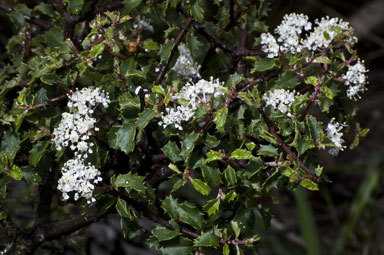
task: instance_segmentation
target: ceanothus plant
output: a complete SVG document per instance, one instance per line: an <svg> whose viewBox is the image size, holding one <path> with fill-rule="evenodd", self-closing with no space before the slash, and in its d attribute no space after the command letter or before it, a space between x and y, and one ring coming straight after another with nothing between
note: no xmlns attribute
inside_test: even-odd
<svg viewBox="0 0 384 255"><path fill-rule="evenodd" d="M275 29L268 29L266 22L270 3L266 1L189 0L105 1L50 0L36 2L35 6L0 4L0 9L7 13L13 24L13 36L9 38L0 73L1 144L0 153L0 221L6 233L3 237L5 254L29 254L44 243L74 232L111 213L118 213L121 217L121 227L125 238L130 239L140 235L146 235L148 245L166 254L244 254L257 249L259 237L254 222L259 217L268 226L270 219L268 209L260 202L261 198L273 198L272 190L282 188L294 189L300 186L315 191L320 183L329 181L316 155L317 150L326 150L334 156L347 147L354 148L367 131L354 121L357 110L355 102L367 88L366 69L353 47L357 41L349 24L337 18L324 17L314 21L304 14L289 13ZM36 204L36 216L28 229L15 224L8 212L7 186L18 182L27 183ZM81 214L67 218L69 205L82 208ZM145 232L140 219L152 220L157 226ZM350 134L350 139L343 139L344 132Z"/></svg>

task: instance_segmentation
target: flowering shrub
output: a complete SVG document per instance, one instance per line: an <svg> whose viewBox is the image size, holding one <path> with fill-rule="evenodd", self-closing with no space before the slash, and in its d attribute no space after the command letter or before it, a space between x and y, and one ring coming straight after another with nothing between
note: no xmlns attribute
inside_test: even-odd
<svg viewBox="0 0 384 255"><path fill-rule="evenodd" d="M7 251L19 250L20 254L31 252L43 243L73 232L111 213L118 213L121 217L121 228L126 239L149 233L146 244L166 254L216 254L218 249L224 254L243 254L257 248L258 234L254 221L262 219L267 227L270 220L268 209L258 201L262 198L274 199L272 190L284 187L294 189L300 186L316 192L318 184L329 181L316 155L317 151L326 149L334 156L347 147L354 148L367 133L354 119L357 111L355 101L361 97L367 86L366 69L353 47L357 41L349 24L337 18L326 17L313 21L306 15L293 13L285 16L277 29L268 29L266 23L270 3L249 4L239 1L150 1L126 0L122 2L68 0L43 2L31 8L23 4L12 6L0 5L15 25L14 34L8 41L6 64L0 70L1 147L0 152L0 194L3 206L7 204L7 185L12 181L21 181L39 189L32 194L37 197L36 216L32 230L17 228L4 208L0 212L0 220L7 231ZM54 219L69 204L84 205L82 214L70 219ZM145 232L140 222L144 218L156 223L156 227ZM342 138L348 132L350 139Z"/></svg>

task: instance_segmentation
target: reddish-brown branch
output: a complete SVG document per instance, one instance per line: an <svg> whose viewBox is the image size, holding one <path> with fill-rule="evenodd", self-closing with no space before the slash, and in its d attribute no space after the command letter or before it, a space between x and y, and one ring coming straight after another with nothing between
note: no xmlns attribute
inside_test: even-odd
<svg viewBox="0 0 384 255"><path fill-rule="evenodd" d="M186 34L190 25L191 25L192 21L192 17L188 17L188 18L182 29L180 31L175 40L173 44L173 48L171 52L167 62L165 66L162 67L159 74L156 79L155 84L160 84L165 76L169 68L170 63L177 49L177 47L180 43Z"/></svg>
<svg viewBox="0 0 384 255"><path fill-rule="evenodd" d="M46 30L50 29L53 26L52 23L46 21L39 18L36 18L28 14L24 14L25 20L29 23L36 25ZM1 3L0 4L0 10L5 11L3 12L9 13L13 11L13 7L9 5Z"/></svg>
<svg viewBox="0 0 384 255"><path fill-rule="evenodd" d="M55 98L50 99L45 102L39 104L27 106L22 106L18 107L19 109L28 110L32 110L38 108L44 107L55 102L61 101L67 97L67 95L62 95Z"/></svg>
<svg viewBox="0 0 384 255"><path fill-rule="evenodd" d="M305 177L312 180L317 180L316 176L312 174L310 170L298 157L282 139L278 134L277 132L278 128L266 115L262 109L259 109L260 112L263 118L265 123L267 124L269 128L269 132L275 137L279 144L282 149L297 163L300 168L304 170L307 176Z"/></svg>

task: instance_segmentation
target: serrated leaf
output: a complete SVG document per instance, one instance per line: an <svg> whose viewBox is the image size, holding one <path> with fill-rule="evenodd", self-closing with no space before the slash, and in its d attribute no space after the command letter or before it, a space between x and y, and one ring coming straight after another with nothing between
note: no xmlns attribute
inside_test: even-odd
<svg viewBox="0 0 384 255"><path fill-rule="evenodd" d="M147 50L152 50L154 51L159 49L158 44L158 43L152 40L146 40L143 45L143 48Z"/></svg>
<svg viewBox="0 0 384 255"><path fill-rule="evenodd" d="M147 78L141 70L137 70L136 67L137 64L134 58L128 58L130 59L123 60L121 63L120 67L121 75L122 75L127 78L134 77Z"/></svg>
<svg viewBox="0 0 384 255"><path fill-rule="evenodd" d="M258 155L262 156L266 156L277 157L279 156L278 149L272 145L260 145L260 147L258 151Z"/></svg>
<svg viewBox="0 0 384 255"><path fill-rule="evenodd" d="M237 182L237 178L235 170L230 166L226 166L228 167L224 170L224 175L228 183L228 184L233 185L235 185Z"/></svg>
<svg viewBox="0 0 384 255"><path fill-rule="evenodd" d="M203 216L203 215L197 207L187 202L182 203L184 204L179 204L176 199L175 199L171 196L167 196L162 202L162 206L161 206L167 214L171 217L176 220L181 220L181 221L190 225L196 229L200 229L204 226L205 222Z"/></svg>
<svg viewBox="0 0 384 255"><path fill-rule="evenodd" d="M200 166L200 167L202 171L202 174L205 180L208 184L210 187L218 186L222 183L221 178L221 173L218 167L213 167L208 164L204 163Z"/></svg>
<svg viewBox="0 0 384 255"><path fill-rule="evenodd" d="M279 77L276 83L277 88L288 89L292 89L296 87L299 84L297 76L295 72L291 71L286 71Z"/></svg>
<svg viewBox="0 0 384 255"><path fill-rule="evenodd" d="M37 166L41 158L46 152L46 150L50 143L47 139L46 141L40 141L34 145L30 152L30 164L35 167Z"/></svg>
<svg viewBox="0 0 384 255"><path fill-rule="evenodd" d="M155 93L160 94L164 96L165 96L165 91L162 87L161 85L154 85L152 88L152 92Z"/></svg>
<svg viewBox="0 0 384 255"><path fill-rule="evenodd" d="M312 62L317 63L330 64L333 62L326 56L320 56L318 57Z"/></svg>
<svg viewBox="0 0 384 255"><path fill-rule="evenodd" d="M12 165L11 169L9 170L8 175L12 177L12 178L16 180L20 180L22 179L21 168L16 165Z"/></svg>
<svg viewBox="0 0 384 255"><path fill-rule="evenodd" d="M194 186L196 190L200 192L201 194L206 196L209 195L209 194L211 190L210 188L206 183L199 179L192 179L191 182L193 186Z"/></svg>
<svg viewBox="0 0 384 255"><path fill-rule="evenodd" d="M194 132L188 134L182 142L181 147L181 152L180 154L186 162L188 161L192 152L199 137L199 134Z"/></svg>
<svg viewBox="0 0 384 255"><path fill-rule="evenodd" d="M140 5L141 1L142 0L124 0L124 7L126 11L126 12L130 12L133 9Z"/></svg>
<svg viewBox="0 0 384 255"><path fill-rule="evenodd" d="M208 163L214 161L221 160L223 156L225 156L224 154L216 151L211 150L207 152L207 157L206 162Z"/></svg>
<svg viewBox="0 0 384 255"><path fill-rule="evenodd" d="M180 155L180 150L175 142L169 141L161 150L164 152L165 156L173 162L178 162L183 160L181 156Z"/></svg>
<svg viewBox="0 0 384 255"><path fill-rule="evenodd" d="M204 11L201 6L200 6L198 1L196 1L195 4L192 5L191 12L192 15L197 22L202 22L204 18Z"/></svg>
<svg viewBox="0 0 384 255"><path fill-rule="evenodd" d="M2 138L1 144L0 151L1 152L6 154L8 159L10 163L13 162L14 157L15 159L16 154L20 148L21 141L20 141L19 137L13 134L8 131L5 134Z"/></svg>
<svg viewBox="0 0 384 255"><path fill-rule="evenodd" d="M222 108L215 113L214 122L216 124L216 128L218 131L223 133L224 131L224 126L227 118L228 112L228 108Z"/></svg>
<svg viewBox="0 0 384 255"><path fill-rule="evenodd" d="M250 159L253 157L252 152L249 151L245 149L238 149L234 150L231 154L231 159L243 160Z"/></svg>
<svg viewBox="0 0 384 255"><path fill-rule="evenodd" d="M315 191L319 190L318 185L316 183L309 179L303 179L300 183L300 185L307 189L314 191Z"/></svg>
<svg viewBox="0 0 384 255"><path fill-rule="evenodd" d="M89 56L93 59L98 57L104 50L105 46L103 43L99 43L101 44L94 45L89 52Z"/></svg>
<svg viewBox="0 0 384 255"><path fill-rule="evenodd" d="M139 231L141 227L137 219L131 220L128 218L121 217L121 227L124 238L125 238L129 240L139 235Z"/></svg>
<svg viewBox="0 0 384 255"><path fill-rule="evenodd" d="M214 231L210 231L205 233L204 232L198 237L194 240L194 246L203 247L210 247L217 248L219 245L219 237L216 235L215 235Z"/></svg>
<svg viewBox="0 0 384 255"><path fill-rule="evenodd" d="M139 116L136 123L139 129L142 130L146 127L151 120L156 116L156 112L155 110L150 108L146 108L143 112L139 113Z"/></svg>
<svg viewBox="0 0 384 255"><path fill-rule="evenodd" d="M135 146L135 139L136 129L134 124L128 123L124 123L124 124L120 126L116 126L112 127L108 133L108 142L111 147L115 149L119 149L127 154L133 151Z"/></svg>
<svg viewBox="0 0 384 255"><path fill-rule="evenodd" d="M154 237L155 237L161 242L173 239L178 236L180 235L180 231L178 229L172 230L165 227L162 227L158 226L152 230L152 233Z"/></svg>
<svg viewBox="0 0 384 255"><path fill-rule="evenodd" d="M252 67L251 73L258 72L262 72L273 69L274 68L278 66L275 59L266 58L256 57L249 57L245 59L247 59L251 60L255 63L253 63L253 69Z"/></svg>
<svg viewBox="0 0 384 255"><path fill-rule="evenodd" d="M68 11L72 14L79 14L83 6L84 2L84 0L69 0L68 5Z"/></svg>
<svg viewBox="0 0 384 255"><path fill-rule="evenodd" d="M219 198L215 198L215 199L210 200L206 202L207 203L203 206L203 210L210 216L216 213L219 208L220 204L220 200Z"/></svg>
<svg viewBox="0 0 384 255"><path fill-rule="evenodd" d="M173 48L173 44L167 43L162 45L161 44L159 54L162 62L167 62Z"/></svg>

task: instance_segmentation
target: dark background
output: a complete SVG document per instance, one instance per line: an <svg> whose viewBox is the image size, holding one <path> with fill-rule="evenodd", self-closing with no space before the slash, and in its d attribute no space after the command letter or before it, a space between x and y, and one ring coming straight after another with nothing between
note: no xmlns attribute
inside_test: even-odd
<svg viewBox="0 0 384 255"><path fill-rule="evenodd" d="M275 191L280 203L270 205L273 216L271 228L265 233L260 226L261 243L260 241L260 254L332 254L338 246L342 254L384 254L384 204L382 155L384 155L384 123L383 119L384 91L382 84L384 77L384 0L301 0L295 1L277 0L273 3L271 13L267 22L271 32L280 22L285 13L295 12L307 14L311 20L325 16L336 16L350 22L359 40L357 46L360 58L364 59L369 72L369 89L359 102L358 122L365 128L371 129L366 138L362 140L358 148L341 152L338 157L331 157L326 152L318 154L332 183L321 185L321 192L299 192L295 194L286 190ZM48 244L38 253L79 254L83 251L88 254L157 254L142 246L143 240L125 241L120 231L119 217L113 215L74 234L68 239ZM6 17L2 14L0 18L0 45L2 53L10 33ZM19 217L19 223L28 220L29 215L33 216L33 207L30 211L15 212ZM20 200L16 189L12 188L15 202ZM24 208L29 207L26 199L25 204ZM347 143L352 142L347 135Z"/></svg>

